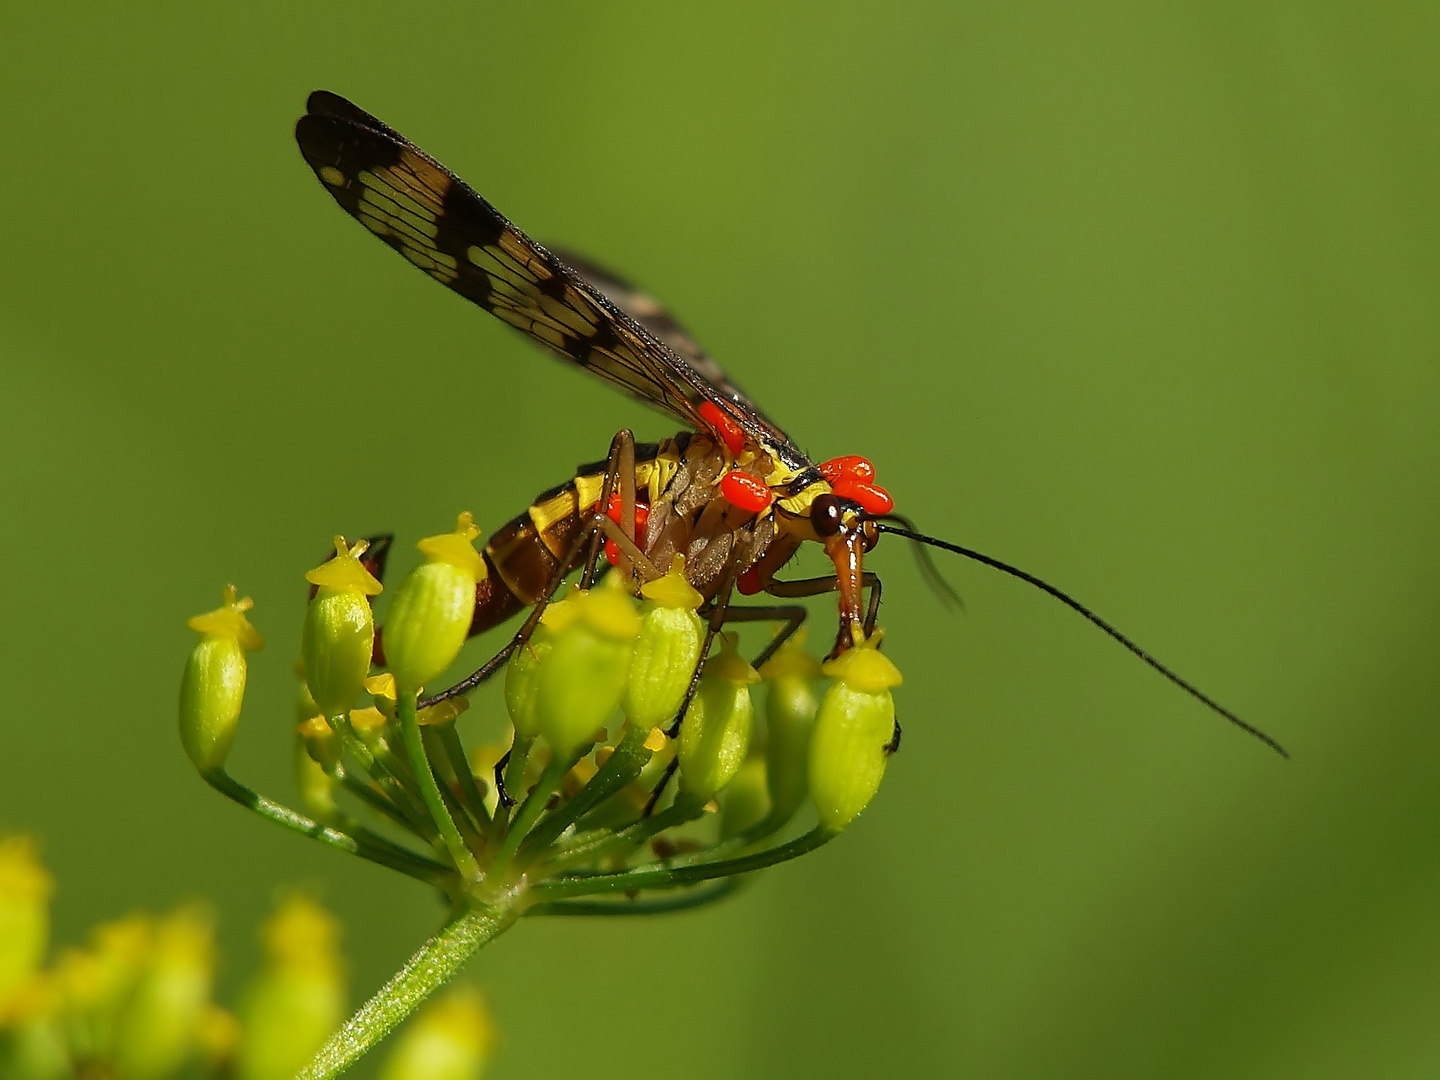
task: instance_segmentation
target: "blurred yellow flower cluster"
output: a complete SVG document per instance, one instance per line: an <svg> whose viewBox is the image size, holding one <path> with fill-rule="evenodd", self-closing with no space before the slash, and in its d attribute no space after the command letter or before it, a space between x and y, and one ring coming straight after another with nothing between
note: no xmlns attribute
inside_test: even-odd
<svg viewBox="0 0 1440 1080"><path fill-rule="evenodd" d="M59 947L50 958L49 901L55 885L28 837L0 837L0 1077L16 1080L53 1080L97 1076L125 1080L165 1080L182 1075L251 1080L292 1080L344 1018L348 1004L338 922L315 900L299 892L283 899L261 930L262 960L232 1012L212 998L216 958L213 913L204 903L186 903L163 915L132 913L93 928L87 945ZM478 1080L495 1042L488 1011L477 991L463 987L429 1005L399 1037L384 1064L385 1080Z"/></svg>

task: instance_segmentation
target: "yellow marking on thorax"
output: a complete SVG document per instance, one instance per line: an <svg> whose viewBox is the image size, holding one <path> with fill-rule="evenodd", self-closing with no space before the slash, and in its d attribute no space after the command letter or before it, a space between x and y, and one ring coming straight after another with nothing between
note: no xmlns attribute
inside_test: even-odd
<svg viewBox="0 0 1440 1080"><path fill-rule="evenodd" d="M808 486L794 496L777 499L775 505L788 513L806 515L814 499L822 494L829 493L831 489L827 481L820 480ZM764 481L772 490L782 488L793 482L803 470L787 466L779 453L771 452L767 449L771 469L764 477Z"/></svg>
<svg viewBox="0 0 1440 1080"><path fill-rule="evenodd" d="M808 515L812 502L820 495L830 493L831 488L828 482L822 480L810 485L794 496L776 501L776 505L786 512L797 515Z"/></svg>
<svg viewBox="0 0 1440 1080"><path fill-rule="evenodd" d="M643 483L647 487L648 501L652 506L658 502L674 478L680 467L680 456L673 441L666 440L655 458L641 466L637 466L637 486ZM643 481L639 478L648 470L648 478Z"/></svg>

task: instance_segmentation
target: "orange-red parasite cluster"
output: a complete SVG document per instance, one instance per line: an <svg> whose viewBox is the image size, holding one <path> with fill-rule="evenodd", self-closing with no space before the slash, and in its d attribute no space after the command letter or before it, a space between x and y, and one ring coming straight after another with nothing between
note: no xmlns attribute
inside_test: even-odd
<svg viewBox="0 0 1440 1080"><path fill-rule="evenodd" d="M606 508L606 516L617 524L621 524L622 510L622 498L618 492L612 492ZM642 536L648 520L649 510L648 504L636 501L635 510L635 536ZM619 549L615 542L607 537L604 547L606 558L612 566L619 562ZM599 507L598 501L590 507L593 510Z"/></svg>
<svg viewBox="0 0 1440 1080"><path fill-rule="evenodd" d="M733 456L738 456L746 446L745 434L739 425L713 402L708 400L700 405L700 414L702 418L723 441Z"/></svg>
<svg viewBox="0 0 1440 1080"><path fill-rule="evenodd" d="M830 484L835 494L858 504L869 514L882 515L893 511L894 500L885 489L873 483L876 470L870 461L857 455L846 455L828 460L819 466L819 470Z"/></svg>
<svg viewBox="0 0 1440 1080"><path fill-rule="evenodd" d="M773 494L764 482L749 474L734 469L722 477L719 485L722 495L733 505L740 509L755 513L759 513L767 508L773 500Z"/></svg>

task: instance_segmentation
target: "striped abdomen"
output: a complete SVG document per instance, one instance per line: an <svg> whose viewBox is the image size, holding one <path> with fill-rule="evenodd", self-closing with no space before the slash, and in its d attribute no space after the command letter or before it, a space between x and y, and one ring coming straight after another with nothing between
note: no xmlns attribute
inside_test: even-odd
<svg viewBox="0 0 1440 1080"><path fill-rule="evenodd" d="M538 496L526 511L495 531L482 552L490 573L477 587L476 604L470 631L473 635L496 626L535 602L545 593L558 567L570 554L583 529L582 511L596 504L603 492L606 462L582 468L575 478ZM636 446L636 487L643 501L655 502L674 475L684 448L679 439Z"/></svg>

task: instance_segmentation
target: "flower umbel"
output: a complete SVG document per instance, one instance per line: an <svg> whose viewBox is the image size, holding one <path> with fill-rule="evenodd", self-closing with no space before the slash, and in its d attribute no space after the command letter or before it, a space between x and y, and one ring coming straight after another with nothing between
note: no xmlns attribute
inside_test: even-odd
<svg viewBox="0 0 1440 1080"><path fill-rule="evenodd" d="M408 574L375 618L370 605L382 587L360 561L366 542L348 545L337 536L334 556L305 576L316 589L305 620L295 747L296 774L307 816L248 789L224 770L245 681L244 652L259 643L231 590L225 607L191 623L205 635L182 693L182 736L203 778L232 799L293 830L439 888L452 911L451 920L317 1053L300 1080L336 1076L456 972L475 951L522 916L635 915L696 906L733 892L744 874L811 851L849 826L877 791L895 729L891 690L901 679L873 633L823 668L792 639L781 644L764 668L768 707L757 711L751 690L763 677L740 655L738 635L726 632L707 660L720 615L689 582L682 556L663 574L620 565L592 588L572 587L529 620L506 665L503 715L461 717L468 700L449 691L421 700L422 689L442 676L463 647L490 566L474 545L479 533L467 512L453 530L420 542L424 561ZM464 1041L447 1043L440 1027L396 1056L389 1077L446 1068L482 1052ZM501 722L500 748L489 749L494 735L467 751L461 726ZM809 802L814 825L784 839Z"/></svg>
<svg viewBox="0 0 1440 1080"><path fill-rule="evenodd" d="M335 919L310 898L294 894L282 901L262 931L266 957L233 1013L212 998L216 961L213 921L209 908L191 903L159 916L137 912L95 927L86 946L64 948L46 965L47 941L32 928L48 924L49 878L27 837L0 837L0 928L23 937L24 963L5 969L24 977L7 985L0 1013L0 1076L8 1080L196 1080L291 1080L341 1020L346 994ZM421 1011L391 1053L382 1073L389 1080L480 1080L496 1041L494 1024L477 990L462 986ZM24 904L24 919L4 922L6 902ZM0 953L12 943L0 932Z"/></svg>

